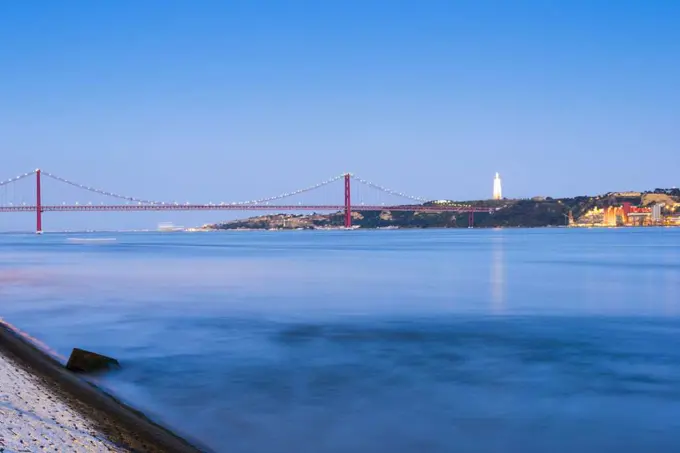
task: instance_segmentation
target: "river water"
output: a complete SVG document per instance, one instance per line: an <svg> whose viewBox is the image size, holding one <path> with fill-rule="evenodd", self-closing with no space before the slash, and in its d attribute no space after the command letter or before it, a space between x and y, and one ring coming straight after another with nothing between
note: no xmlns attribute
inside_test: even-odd
<svg viewBox="0 0 680 453"><path fill-rule="evenodd" d="M0 316L66 356L74 346L118 357L124 369L104 377L103 385L161 421L221 452L366 452L675 452L680 450L680 229L643 229L578 229L165 233L88 235L79 237L116 239L85 243L69 240L76 235L0 235Z"/></svg>

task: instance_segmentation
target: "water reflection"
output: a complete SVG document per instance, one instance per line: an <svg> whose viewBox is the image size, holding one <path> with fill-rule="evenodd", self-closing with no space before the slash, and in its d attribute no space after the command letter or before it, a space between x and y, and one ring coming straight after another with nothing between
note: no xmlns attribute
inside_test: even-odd
<svg viewBox="0 0 680 453"><path fill-rule="evenodd" d="M494 314L502 314L505 312L506 296L506 283L505 281L506 277L504 251L504 239L503 234L501 231L498 236L491 237L491 272L490 279L491 301L491 312Z"/></svg>
<svg viewBox="0 0 680 453"><path fill-rule="evenodd" d="M680 287L679 274L678 270L669 269L663 272L663 277L658 284L664 287L663 296L665 311L667 316L678 316L679 312L680 296Z"/></svg>

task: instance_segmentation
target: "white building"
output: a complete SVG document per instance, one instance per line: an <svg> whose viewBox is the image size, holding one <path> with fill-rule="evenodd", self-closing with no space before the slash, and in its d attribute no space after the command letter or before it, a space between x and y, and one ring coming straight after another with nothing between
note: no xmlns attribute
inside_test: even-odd
<svg viewBox="0 0 680 453"><path fill-rule="evenodd" d="M494 200L498 200L502 199L502 195L501 180L499 174L500 173L496 173L494 180L493 187L493 198Z"/></svg>

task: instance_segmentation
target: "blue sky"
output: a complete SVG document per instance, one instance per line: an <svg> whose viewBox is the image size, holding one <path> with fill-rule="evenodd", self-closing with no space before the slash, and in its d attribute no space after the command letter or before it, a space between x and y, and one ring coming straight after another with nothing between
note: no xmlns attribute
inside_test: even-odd
<svg viewBox="0 0 680 453"><path fill-rule="evenodd" d="M434 198L470 199L490 197L494 172L501 172L506 196L565 195L676 186L680 180L680 2L670 1L324 1L122 1L0 2L0 180L40 167L73 180L148 199L205 201L250 199L290 191L348 171L402 191ZM122 226L154 226L157 217L125 214L105 217L105 222ZM54 225L93 224L99 220L66 215L55 216ZM179 217L179 222L201 223L224 218L222 213ZM0 229L13 223L0 213Z"/></svg>

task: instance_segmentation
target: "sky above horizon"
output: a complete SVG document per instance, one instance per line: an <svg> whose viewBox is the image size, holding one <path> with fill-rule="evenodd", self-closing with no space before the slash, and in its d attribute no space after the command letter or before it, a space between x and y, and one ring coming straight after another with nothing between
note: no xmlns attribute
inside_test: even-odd
<svg viewBox="0 0 680 453"><path fill-rule="evenodd" d="M376 1L143 1L51 1L0 2L0 181L39 167L67 178L114 192L152 200L233 201L264 197L298 189L348 171L397 190L433 199L477 199L490 197L494 172L501 173L505 197L563 196L678 186L680 162L680 2L669 1ZM195 213L176 217L121 214L98 217L63 214L50 216L52 227L154 227L157 220L196 225L229 217L223 213ZM0 230L33 224L30 216L0 214Z"/></svg>

